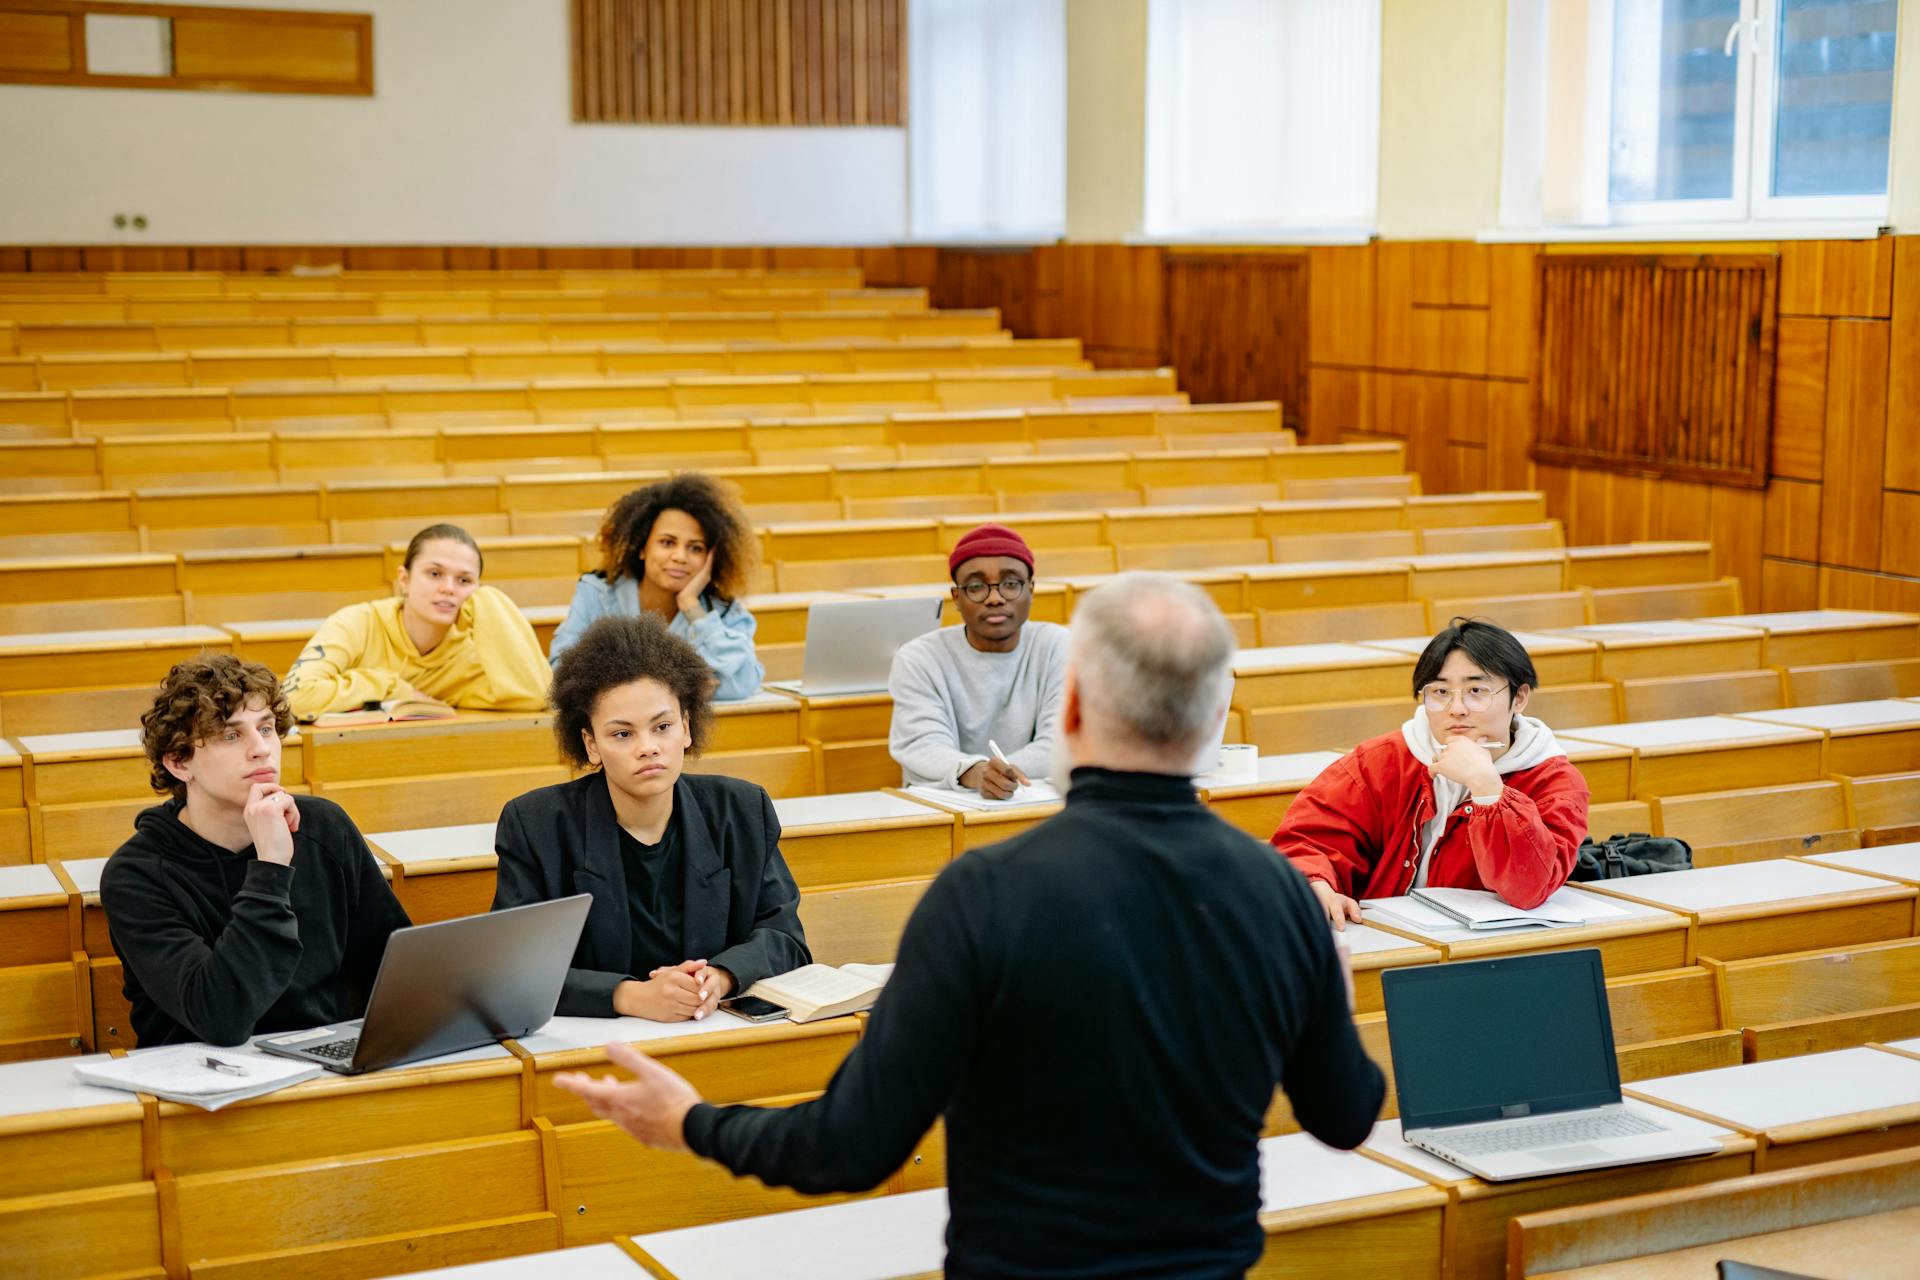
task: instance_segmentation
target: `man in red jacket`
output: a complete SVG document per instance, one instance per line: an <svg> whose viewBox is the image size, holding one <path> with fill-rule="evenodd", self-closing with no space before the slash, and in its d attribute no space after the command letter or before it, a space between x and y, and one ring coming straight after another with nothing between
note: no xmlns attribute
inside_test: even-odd
<svg viewBox="0 0 1920 1280"><path fill-rule="evenodd" d="M1525 649L1510 633L1489 623L1457 618L1424 649L1414 671L1415 712L1399 731L1364 742L1330 766L1295 799L1271 841L1308 879L1334 927L1362 918L1356 899L1395 896L1423 886L1490 889L1517 908L1536 907L1568 879L1587 828L1588 788L1544 723L1523 714L1538 677Z"/></svg>

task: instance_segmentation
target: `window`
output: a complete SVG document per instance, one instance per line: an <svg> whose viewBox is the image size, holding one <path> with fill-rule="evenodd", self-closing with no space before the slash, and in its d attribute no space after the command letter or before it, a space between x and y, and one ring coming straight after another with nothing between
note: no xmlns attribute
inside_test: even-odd
<svg viewBox="0 0 1920 1280"><path fill-rule="evenodd" d="M1508 129L1502 217L1511 224L1616 224L1795 219L1879 219L1886 213L1897 0L1585 0L1585 4L1516 0L1510 11Z"/></svg>
<svg viewBox="0 0 1920 1280"><path fill-rule="evenodd" d="M909 194L911 235L917 239L1053 239L1065 232L1066 66L1064 0L912 0L909 15Z"/></svg>
<svg viewBox="0 0 1920 1280"><path fill-rule="evenodd" d="M1379 0L1149 0L1145 230L1151 235L1224 235L1370 227L1376 214L1380 73Z"/></svg>

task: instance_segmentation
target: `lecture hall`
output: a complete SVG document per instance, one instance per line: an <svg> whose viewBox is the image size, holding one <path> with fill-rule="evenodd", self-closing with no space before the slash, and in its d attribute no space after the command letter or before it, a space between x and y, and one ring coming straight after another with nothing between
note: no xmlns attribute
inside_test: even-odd
<svg viewBox="0 0 1920 1280"><path fill-rule="evenodd" d="M929 1277L1912 1277L1920 1231L1920 29L1910 0L0 0L0 1274L25 1277L925 1280Z"/></svg>

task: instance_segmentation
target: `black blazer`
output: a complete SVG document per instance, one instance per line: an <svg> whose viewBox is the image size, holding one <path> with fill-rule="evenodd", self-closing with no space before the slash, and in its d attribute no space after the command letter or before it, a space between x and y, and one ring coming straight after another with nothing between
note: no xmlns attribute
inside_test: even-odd
<svg viewBox="0 0 1920 1280"><path fill-rule="evenodd" d="M798 968L812 960L797 913L799 892L778 848L780 827L767 792L756 784L724 776L681 774L673 791L685 859L683 958L705 958L733 973L741 992L761 978ZM594 898L557 1008L560 1015L612 1017L614 987L639 976L631 972L631 928L618 825L606 780L597 772L522 795L507 803L495 828L498 869L494 911L586 892Z"/></svg>

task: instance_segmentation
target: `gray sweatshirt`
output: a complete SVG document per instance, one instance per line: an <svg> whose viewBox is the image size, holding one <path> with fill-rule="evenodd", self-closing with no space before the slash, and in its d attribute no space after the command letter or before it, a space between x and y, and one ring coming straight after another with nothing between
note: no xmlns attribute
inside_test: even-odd
<svg viewBox="0 0 1920 1280"><path fill-rule="evenodd" d="M925 634L900 647L893 660L889 684L894 704L889 752L901 766L905 783L928 783L958 788L958 775L990 756L989 738L1030 778L1043 779L1048 774L1061 699L1069 632L1063 625L1031 620L1021 630L1016 649L1004 653L976 651L967 641L964 626L945 626Z"/></svg>

